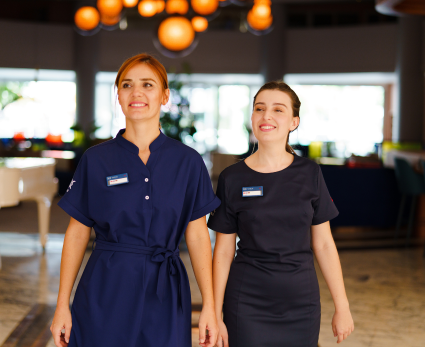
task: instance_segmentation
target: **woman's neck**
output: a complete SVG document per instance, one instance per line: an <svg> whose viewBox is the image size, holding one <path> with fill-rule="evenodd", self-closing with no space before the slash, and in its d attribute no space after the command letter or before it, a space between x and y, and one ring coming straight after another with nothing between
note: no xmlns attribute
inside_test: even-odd
<svg viewBox="0 0 425 347"><path fill-rule="evenodd" d="M138 147L140 152L144 152L149 151L149 146L160 134L159 126L158 121L154 122L136 122L126 119L126 130L123 137L134 144Z"/></svg>
<svg viewBox="0 0 425 347"><path fill-rule="evenodd" d="M278 145L270 143L271 144L258 143L258 150L252 155L246 159L246 164L254 170L266 173L269 172L274 172L282 170L289 166L293 162L294 158L292 154L287 152L284 144L280 143Z"/></svg>

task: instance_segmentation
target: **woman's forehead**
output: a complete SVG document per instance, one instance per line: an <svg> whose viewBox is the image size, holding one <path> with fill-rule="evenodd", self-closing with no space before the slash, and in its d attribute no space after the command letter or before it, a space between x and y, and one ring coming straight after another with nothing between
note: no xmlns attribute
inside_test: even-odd
<svg viewBox="0 0 425 347"><path fill-rule="evenodd" d="M265 104L281 103L290 104L291 100L290 96L286 93L282 91L278 90L262 90L257 96L255 103L267 103Z"/></svg>
<svg viewBox="0 0 425 347"><path fill-rule="evenodd" d="M151 67L144 63L139 63L130 68L126 73L123 78L123 80L128 79L136 80L149 78L154 80L158 83L158 77L152 69Z"/></svg>

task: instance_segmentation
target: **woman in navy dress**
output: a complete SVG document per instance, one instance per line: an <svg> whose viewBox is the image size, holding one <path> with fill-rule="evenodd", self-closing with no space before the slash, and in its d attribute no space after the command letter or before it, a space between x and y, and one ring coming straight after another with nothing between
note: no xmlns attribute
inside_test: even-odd
<svg viewBox="0 0 425 347"><path fill-rule="evenodd" d="M308 159L297 156L288 143L289 133L298 128L300 103L296 94L284 82L269 82L262 87L254 98L254 108L251 120L254 134L258 141L258 151L246 159L225 169L219 176L217 195L222 203L211 215L207 225L217 233L213 262L213 277L216 315L219 320L219 335L217 345L221 347L317 347L320 325L320 296L313 258L314 253L332 295L336 309L332 324L334 336L338 336L337 342L341 342L353 331L354 327L344 287L342 273L338 255L331 233L329 220L337 216L338 212L328 192L319 165ZM236 258L235 253L236 233L240 237Z"/></svg>
<svg viewBox="0 0 425 347"><path fill-rule="evenodd" d="M218 332L213 302L212 281L211 247L205 216L220 205L220 201L213 193L209 176L201 156L193 149L165 136L159 129L160 106L166 104L170 94L165 68L154 58L146 54L140 54L127 60L119 70L115 83L118 93L118 99L126 119L126 129L120 130L115 138L87 150L81 159L69 188L59 204L71 217L64 241L57 307L51 328L56 346L87 347L191 347L191 296L187 274L179 254L179 244L184 234L195 274L203 299L203 307L199 321L200 346L211 346L215 344ZM85 252L92 226L96 234L94 248L77 288L71 312L69 306L71 291Z"/></svg>

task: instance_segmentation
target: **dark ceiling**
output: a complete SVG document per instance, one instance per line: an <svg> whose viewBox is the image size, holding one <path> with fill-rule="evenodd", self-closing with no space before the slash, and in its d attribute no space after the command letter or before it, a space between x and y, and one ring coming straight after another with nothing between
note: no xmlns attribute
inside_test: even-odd
<svg viewBox="0 0 425 347"><path fill-rule="evenodd" d="M377 24L396 21L396 17L380 15L375 9L375 0L330 0L326 1L314 0L276 0L275 2L286 3L287 21L289 27L312 27L343 26L371 24ZM6 20L73 25L75 12L81 5L95 5L96 0L0 0L0 20ZM248 10L234 5L220 8L220 13L210 24L210 30L235 30L239 29L243 12ZM158 18L150 19L142 18L135 8L125 10L124 14L128 23L128 29L148 28L157 24Z"/></svg>

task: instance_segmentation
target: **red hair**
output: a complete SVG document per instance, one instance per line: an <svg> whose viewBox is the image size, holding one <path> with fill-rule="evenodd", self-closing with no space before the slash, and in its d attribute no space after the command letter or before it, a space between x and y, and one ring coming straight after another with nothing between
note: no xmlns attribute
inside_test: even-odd
<svg viewBox="0 0 425 347"><path fill-rule="evenodd" d="M119 70L115 81L115 85L118 90L122 81L126 74L131 68L137 64L143 63L149 66L159 78L163 91L168 90L168 78L166 70L164 67L157 59L150 55L145 53L142 53L127 59L121 66Z"/></svg>

